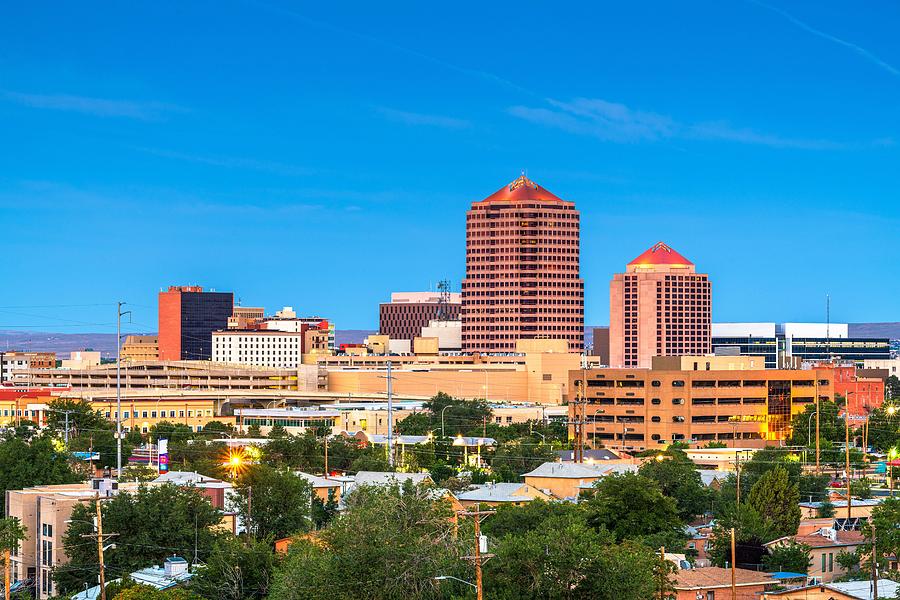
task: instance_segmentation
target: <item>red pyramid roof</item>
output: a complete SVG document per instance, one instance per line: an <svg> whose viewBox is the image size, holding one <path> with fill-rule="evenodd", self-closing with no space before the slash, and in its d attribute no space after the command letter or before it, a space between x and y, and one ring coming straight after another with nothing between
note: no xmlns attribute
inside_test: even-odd
<svg viewBox="0 0 900 600"><path fill-rule="evenodd" d="M564 202L563 200L532 181L523 175L480 202L484 203L499 202L541 201L560 202Z"/></svg>
<svg viewBox="0 0 900 600"><path fill-rule="evenodd" d="M638 265L676 265L693 266L693 263L674 250L663 242L656 242L652 247L630 262L627 266Z"/></svg>

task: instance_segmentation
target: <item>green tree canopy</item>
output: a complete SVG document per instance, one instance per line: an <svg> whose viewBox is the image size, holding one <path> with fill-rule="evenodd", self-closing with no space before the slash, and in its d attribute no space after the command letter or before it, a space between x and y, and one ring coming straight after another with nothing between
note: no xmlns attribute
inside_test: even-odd
<svg viewBox="0 0 900 600"><path fill-rule="evenodd" d="M772 532L776 537L796 534L799 525L801 513L799 505L799 491L797 485L790 482L788 474L784 468L778 466L763 474L752 487L747 498L747 504L759 514L764 515L769 519Z"/></svg>
<svg viewBox="0 0 900 600"><path fill-rule="evenodd" d="M646 547L630 543L617 545L613 535L605 529L596 530L587 524L582 513L570 512L548 518L531 530L508 534L498 541L496 548L497 560L487 563L487 579L491 597L510 599L522 597L556 599L590 599L653 598L670 589L667 569L659 557Z"/></svg>
<svg viewBox="0 0 900 600"><path fill-rule="evenodd" d="M689 459L682 449L671 449L658 455L663 460L654 460L644 463L639 470L639 474L656 482L664 495L674 499L677 505L679 517L685 522L689 522L699 515L709 512L712 508L714 493L703 484L695 463Z"/></svg>
<svg viewBox="0 0 900 600"><path fill-rule="evenodd" d="M265 464L257 464L250 467L242 474L235 487L238 494L237 504L239 513L250 532L258 538L272 537L278 539L310 530L312 515L312 491L308 481L285 469L276 469Z"/></svg>
<svg viewBox="0 0 900 600"><path fill-rule="evenodd" d="M6 490L17 490L39 485L75 483L81 480L82 476L73 470L66 454L57 448L58 444L48 435L40 435L28 441L18 437L9 437L0 441L0 491L5 496ZM0 511L5 510L5 504L0 502Z"/></svg>
<svg viewBox="0 0 900 600"><path fill-rule="evenodd" d="M681 547L686 538L675 499L663 495L656 481L634 473L609 475L598 481L585 505L589 524L597 529L604 528L613 533L617 541L630 540L643 542L652 547Z"/></svg>
<svg viewBox="0 0 900 600"><path fill-rule="evenodd" d="M105 552L105 560L110 573L125 574L155 564L161 564L166 558L175 554L188 558L193 557L195 546L201 560L206 558L217 534L213 528L221 522L222 513L213 507L207 497L199 489L166 484L140 487L133 493L123 491L102 503L103 527L105 533L115 533L115 547ZM72 592L82 590L86 582L92 586L97 579L98 571L96 545L85 542L85 536L90 537L94 530L93 521L96 509L93 501L76 505L72 513L71 522L63 538L63 545L70 562L54 570L54 577L61 592Z"/></svg>
<svg viewBox="0 0 900 600"><path fill-rule="evenodd" d="M289 555L276 572L269 598L273 600L311 600L341 598L392 600L409 600L434 597L453 582L439 582L433 578L438 575L449 575L471 580L471 564L461 558L472 551L471 519L463 519L456 525L448 503L427 489L410 486L359 486L346 499L346 510L312 540L300 540L291 545Z"/></svg>
<svg viewBox="0 0 900 600"><path fill-rule="evenodd" d="M764 569L769 572L787 571L806 574L811 563L810 552L810 547L804 544L800 544L792 541L788 543L771 548L762 560Z"/></svg>
<svg viewBox="0 0 900 600"><path fill-rule="evenodd" d="M259 540L251 538L240 539L233 536L222 536L215 542L207 559L191 581L191 590L207 600L261 600L267 596L275 568L275 559L270 538Z"/></svg>

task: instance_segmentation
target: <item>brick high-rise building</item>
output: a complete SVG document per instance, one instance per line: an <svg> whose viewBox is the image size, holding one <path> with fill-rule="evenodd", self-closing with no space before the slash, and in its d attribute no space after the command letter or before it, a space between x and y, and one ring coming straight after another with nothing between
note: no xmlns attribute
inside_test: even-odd
<svg viewBox="0 0 900 600"><path fill-rule="evenodd" d="M615 274L610 286L610 366L650 368L652 356L703 355L711 353L711 284L707 274L696 273L694 264L664 243L659 242L628 264L625 273Z"/></svg>
<svg viewBox="0 0 900 600"><path fill-rule="evenodd" d="M388 335L391 339L404 339L411 340L422 335L422 328L428 326L430 321L444 317L445 320L456 321L460 318L461 299L459 293L450 293L446 305L441 305L441 292L396 292L391 294L391 302L379 304L379 332L384 335Z"/></svg>
<svg viewBox="0 0 900 600"><path fill-rule="evenodd" d="M168 291L158 293L158 339L160 360L212 360L212 332L226 329L229 317L233 315L233 292L204 292L201 286L170 286Z"/></svg>
<svg viewBox="0 0 900 600"><path fill-rule="evenodd" d="M474 202L467 214L466 274L462 284L462 349L467 352L515 352L517 339L556 338L567 339L569 352L582 352L584 345L584 283L580 276L580 216L573 202L565 201L523 176L481 201Z"/></svg>

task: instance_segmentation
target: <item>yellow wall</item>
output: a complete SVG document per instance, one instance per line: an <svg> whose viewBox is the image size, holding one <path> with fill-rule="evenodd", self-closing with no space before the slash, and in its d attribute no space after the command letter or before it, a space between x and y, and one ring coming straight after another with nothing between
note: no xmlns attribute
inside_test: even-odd
<svg viewBox="0 0 900 600"><path fill-rule="evenodd" d="M196 431L198 426L203 427L210 421L218 421L234 424L234 417L216 415L216 403L214 399L174 400L122 400L123 427L129 430L137 429L143 433L160 422L165 421L189 426ZM110 420L115 421L116 400L94 400L92 406Z"/></svg>

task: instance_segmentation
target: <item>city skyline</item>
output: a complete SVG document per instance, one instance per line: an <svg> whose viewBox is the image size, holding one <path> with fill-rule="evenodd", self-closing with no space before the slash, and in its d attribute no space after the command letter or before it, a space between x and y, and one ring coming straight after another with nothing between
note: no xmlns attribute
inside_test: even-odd
<svg viewBox="0 0 900 600"><path fill-rule="evenodd" d="M585 280L585 323L609 323L608 282L624 262L661 240L693 259L717 283L713 321L825 321L825 294L829 294L834 322L896 321L900 282L889 274L898 224L896 153L897 42L891 34L892 15L843 10L839 5L738 3L641 10L636 7L581 7L540 31L541 45L528 42L543 8L480 7L477 20L463 11L423 22L419 6L382 14L364 5L347 15L319 7L307 13L283 6L224 5L211 21L202 6L102 10L79 29L79 44L68 44L74 8L60 7L52 16L23 5L0 27L9 50L1 60L0 116L7 125L0 171L0 218L15 227L0 274L4 281L28 282L27 273L52 273L53 299L32 282L0 295L0 328L48 331L112 331L111 304L124 299L135 312L133 331L154 330L158 289L187 283L233 292L245 304L327 315L342 329L374 329L390 292L423 290L447 277L458 292L465 268L465 209L528 169L528 177L577 207L582 215L581 275Z"/></svg>

